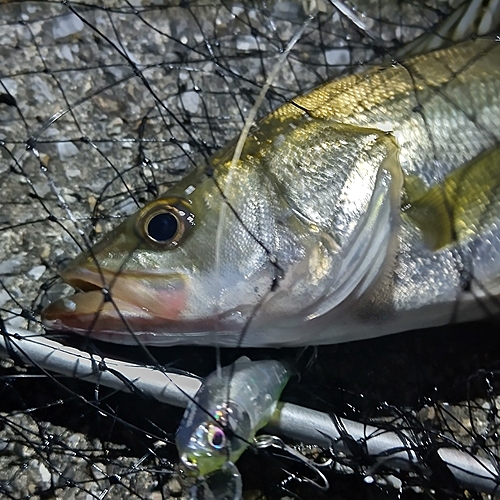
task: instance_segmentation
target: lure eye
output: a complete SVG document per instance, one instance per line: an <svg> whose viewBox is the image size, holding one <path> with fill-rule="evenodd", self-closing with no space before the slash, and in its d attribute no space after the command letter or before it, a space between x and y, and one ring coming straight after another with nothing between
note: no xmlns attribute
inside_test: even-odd
<svg viewBox="0 0 500 500"><path fill-rule="evenodd" d="M140 214L137 223L137 228L140 235L142 237L151 244L159 248L175 248L186 234L195 224L194 219L194 215L191 211L187 200L168 198L158 200L145 207Z"/></svg>
<svg viewBox="0 0 500 500"><path fill-rule="evenodd" d="M208 441L210 445L214 448L218 450L222 449L226 443L226 439L224 431L220 427L211 424L208 428Z"/></svg>

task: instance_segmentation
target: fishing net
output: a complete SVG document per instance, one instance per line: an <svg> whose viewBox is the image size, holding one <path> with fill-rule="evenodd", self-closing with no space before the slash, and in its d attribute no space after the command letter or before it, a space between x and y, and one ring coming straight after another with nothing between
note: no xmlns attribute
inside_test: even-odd
<svg viewBox="0 0 500 500"><path fill-rule="evenodd" d="M238 133L280 55L296 32L304 31L280 68L257 114L260 118L290 98L339 75L362 70L396 54L400 47L436 26L460 3L443 1L410 2L366 0L355 2L365 31L323 0L251 2L201 1L160 2L140 0L99 2L0 2L0 179L2 195L0 217L0 325L8 343L0 367L0 497L5 498L146 499L183 498L188 490L178 472L174 435L183 411L159 402L128 380L122 380L127 392L73 374L58 375L14 349L20 338L6 332L27 329L33 343L46 334L40 323L40 311L51 301L71 291L56 279L58 269L147 201L152 200ZM329 491L319 490L310 468L270 448L249 450L238 464L243 477L245 498L488 498L488 494L467 488L452 474L437 451L444 447L497 466L499 429L498 335L493 321L396 335L369 341L319 348L306 369L289 384L282 399L332 415L347 451L288 442L316 464L329 481ZM220 363L233 362L243 351L185 347L158 349L120 346L53 334L51 338L103 358L129 360L141 366L161 365L176 373L207 375ZM396 449L374 457L365 441L343 432L340 417L413 438L406 446L418 457L414 466L402 467L387 460ZM251 359L276 356L276 351L251 350Z"/></svg>

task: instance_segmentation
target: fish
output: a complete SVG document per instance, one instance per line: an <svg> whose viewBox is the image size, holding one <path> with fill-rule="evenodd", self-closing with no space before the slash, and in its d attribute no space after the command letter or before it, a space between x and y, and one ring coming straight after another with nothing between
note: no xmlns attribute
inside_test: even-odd
<svg viewBox="0 0 500 500"><path fill-rule="evenodd" d="M73 332L109 342L163 346L180 345L215 345L223 347L286 347L331 344L482 318L497 310L500 291L500 163L500 44L494 36L482 36L421 55L332 80L283 104L252 127L239 156L233 161L237 140L233 140L155 201L146 204L90 249L77 257L60 273L63 280L79 292L52 302L41 315L48 330Z"/></svg>
<svg viewBox="0 0 500 500"><path fill-rule="evenodd" d="M186 471L198 477L204 477L222 468L227 464L234 464L251 443L257 431L267 424L276 410L279 398L293 371L286 362L275 360L252 361L246 357L241 357L234 363L217 370L204 379L196 395L188 404L176 435L176 443L182 465Z"/></svg>

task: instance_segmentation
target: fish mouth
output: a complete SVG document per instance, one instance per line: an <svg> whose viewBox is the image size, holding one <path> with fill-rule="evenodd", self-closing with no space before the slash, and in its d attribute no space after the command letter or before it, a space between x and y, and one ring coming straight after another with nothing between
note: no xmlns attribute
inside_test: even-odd
<svg viewBox="0 0 500 500"><path fill-rule="evenodd" d="M70 268L61 273L62 280L78 291L73 295L56 300L42 312L42 320L45 327L51 330L67 330L100 338L127 333L155 329L158 325L173 322L178 323L186 306L187 299L186 286L186 277L180 274L159 275L125 271L119 274L104 270L84 268Z"/></svg>

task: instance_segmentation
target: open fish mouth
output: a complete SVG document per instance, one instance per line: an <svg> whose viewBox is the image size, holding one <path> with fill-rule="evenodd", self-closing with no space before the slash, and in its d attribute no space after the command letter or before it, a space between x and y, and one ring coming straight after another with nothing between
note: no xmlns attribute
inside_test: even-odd
<svg viewBox="0 0 500 500"><path fill-rule="evenodd" d="M168 275L125 271L119 274L104 270L71 267L61 273L62 280L77 290L76 294L53 301L42 313L42 321L47 330L74 333L100 340L127 345L136 345L140 343L147 345L165 346L189 344L205 345L215 332L223 337L228 346L237 346L241 327L239 321L234 321L233 314L208 313L202 317L189 317L189 308L188 277L179 273Z"/></svg>
<svg viewBox="0 0 500 500"><path fill-rule="evenodd" d="M78 291L73 295L56 300L43 311L42 318L44 325L50 330L69 330L74 332L103 338L104 336L125 334L130 336L130 332L147 330L156 331L161 324L165 325L171 322L179 322L186 307L186 278L178 273L170 276L131 272L116 274L105 270L99 271L86 268L75 269L71 268L61 274L62 280L73 287Z"/></svg>

